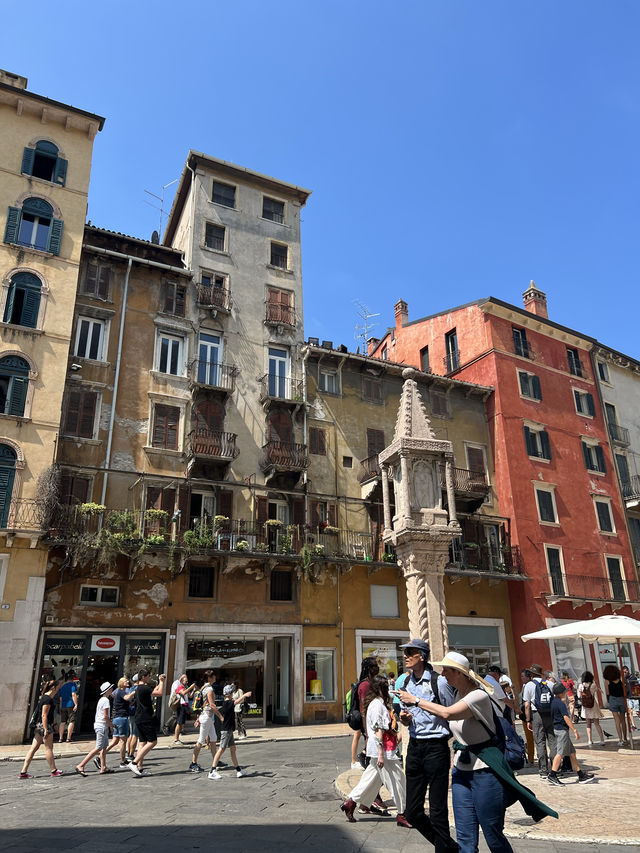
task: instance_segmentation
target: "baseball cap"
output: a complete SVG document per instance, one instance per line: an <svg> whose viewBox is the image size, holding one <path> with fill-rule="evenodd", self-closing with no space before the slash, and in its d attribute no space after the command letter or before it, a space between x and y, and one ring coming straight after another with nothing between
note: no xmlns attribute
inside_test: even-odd
<svg viewBox="0 0 640 853"><path fill-rule="evenodd" d="M414 638L407 643L400 646L401 649L414 648L427 655L427 657L430 653L430 648L429 643L423 640L418 638Z"/></svg>

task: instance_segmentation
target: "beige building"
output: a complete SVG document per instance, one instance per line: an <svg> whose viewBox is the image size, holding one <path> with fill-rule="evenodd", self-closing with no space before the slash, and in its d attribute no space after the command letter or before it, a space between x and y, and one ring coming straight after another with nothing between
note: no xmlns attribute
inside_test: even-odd
<svg viewBox="0 0 640 853"><path fill-rule="evenodd" d="M42 480L55 457L72 324L94 138L105 122L101 117L28 91L26 78L0 70L0 212L2 241L0 247L0 594L0 666L4 675L0 687L0 742L18 742L23 736L30 680L42 607L47 550L39 538L43 523Z"/></svg>

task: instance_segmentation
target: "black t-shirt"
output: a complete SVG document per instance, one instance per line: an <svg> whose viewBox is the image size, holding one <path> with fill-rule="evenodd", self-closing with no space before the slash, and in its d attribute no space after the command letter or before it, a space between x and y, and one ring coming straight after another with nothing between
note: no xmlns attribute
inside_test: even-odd
<svg viewBox="0 0 640 853"><path fill-rule="evenodd" d="M569 712L565 702L556 696L553 697L550 708L554 729L559 729L569 730L569 725L565 722L564 717L569 716Z"/></svg>
<svg viewBox="0 0 640 853"><path fill-rule="evenodd" d="M141 684L137 687L135 701L136 699L135 719L136 723L152 722L154 714L152 699L152 688L146 684Z"/></svg>
<svg viewBox="0 0 640 853"><path fill-rule="evenodd" d="M235 728L235 704L233 698L223 700L221 711L223 718L221 725L221 731L233 731Z"/></svg>
<svg viewBox="0 0 640 853"><path fill-rule="evenodd" d="M113 691L114 711L113 717L127 717L129 714L129 703L124 700L125 695L131 692L130 688L126 689L122 688L118 688Z"/></svg>
<svg viewBox="0 0 640 853"><path fill-rule="evenodd" d="M39 701L38 710L37 726L42 724L42 710L46 705L47 711L46 724L48 728L52 727L54 719L54 713L55 703L53 698L47 694L44 694Z"/></svg>

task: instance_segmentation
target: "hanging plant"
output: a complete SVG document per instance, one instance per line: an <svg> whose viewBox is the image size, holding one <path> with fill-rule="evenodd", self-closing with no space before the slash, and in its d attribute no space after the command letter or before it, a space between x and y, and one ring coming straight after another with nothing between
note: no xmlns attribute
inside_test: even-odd
<svg viewBox="0 0 640 853"><path fill-rule="evenodd" d="M328 525L326 525L323 530L322 532L326 534L337 535L339 532L339 528L334 526Z"/></svg>
<svg viewBox="0 0 640 853"><path fill-rule="evenodd" d="M283 522L281 520L277 519L267 519L264 523L265 527L280 528L283 526Z"/></svg>
<svg viewBox="0 0 640 853"><path fill-rule="evenodd" d="M79 511L81 515L90 516L96 516L104 512L107 508L103 505L91 502L80 504Z"/></svg>

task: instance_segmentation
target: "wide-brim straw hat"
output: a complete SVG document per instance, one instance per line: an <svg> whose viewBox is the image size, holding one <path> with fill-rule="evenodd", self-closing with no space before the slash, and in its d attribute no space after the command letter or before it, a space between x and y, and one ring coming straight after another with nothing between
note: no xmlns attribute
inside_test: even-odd
<svg viewBox="0 0 640 853"><path fill-rule="evenodd" d="M449 667L460 671L484 689L488 694L493 695L494 691L494 687L470 668L469 661L464 655L454 652L448 652L441 661L431 661L433 666Z"/></svg>

